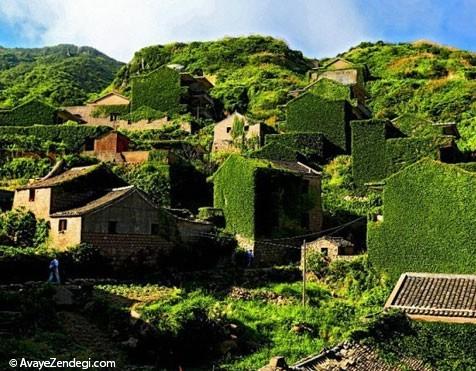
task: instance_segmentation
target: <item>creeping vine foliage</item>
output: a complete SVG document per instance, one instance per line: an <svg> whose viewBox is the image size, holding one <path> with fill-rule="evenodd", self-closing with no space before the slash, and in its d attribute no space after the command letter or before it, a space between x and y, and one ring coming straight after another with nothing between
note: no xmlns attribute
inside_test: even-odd
<svg viewBox="0 0 476 371"><path fill-rule="evenodd" d="M18 106L10 110L0 111L0 126L21 126L44 125L52 125L57 124L57 119L56 115L59 110L54 107L49 105L38 100L33 99Z"/></svg>
<svg viewBox="0 0 476 371"><path fill-rule="evenodd" d="M350 145L348 138L350 130L348 122L350 118L350 104L346 101L341 100L337 101L326 100L310 92L307 92L287 104L287 119L286 130L290 132L305 132L320 133L324 134L326 138L343 152L347 151Z"/></svg>
<svg viewBox="0 0 476 371"><path fill-rule="evenodd" d="M179 101L182 93L182 89L180 83L180 74L176 71L170 68L164 66L147 74L135 77L132 80L132 111L144 106L149 107L157 111L166 112L170 115L182 112L183 108Z"/></svg>
<svg viewBox="0 0 476 371"><path fill-rule="evenodd" d="M393 279L397 279L402 272L467 273L474 274L476 270L474 263L474 253L476 246L474 236L476 232L474 221L476 214L473 206L476 202L476 174L464 170L455 165L444 164L425 158L388 178L384 190L384 222L373 222L368 225L368 246L370 259L379 268L388 271Z"/></svg>

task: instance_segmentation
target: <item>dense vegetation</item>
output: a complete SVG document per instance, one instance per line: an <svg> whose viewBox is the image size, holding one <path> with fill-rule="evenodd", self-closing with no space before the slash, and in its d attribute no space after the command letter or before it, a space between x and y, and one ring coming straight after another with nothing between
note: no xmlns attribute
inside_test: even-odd
<svg viewBox="0 0 476 371"><path fill-rule="evenodd" d="M459 144L462 149L476 149L476 123L475 119L476 109L474 104L476 87L475 73L476 59L474 53L424 42L412 43L390 44L378 43L363 43L342 54L343 57L354 63L365 63L369 67L373 79L367 83L367 89L370 95L369 104L373 111L376 118L393 118L406 113L416 113L425 118L435 121L452 121L460 123L459 127L462 137Z"/></svg>
<svg viewBox="0 0 476 371"><path fill-rule="evenodd" d="M72 45L57 45L59 46L34 49L16 49L0 48L0 106L11 108L32 98L42 98L54 106L61 106L81 104L92 94L100 91L110 84L121 64L92 48L86 47L79 47Z"/></svg>
<svg viewBox="0 0 476 371"><path fill-rule="evenodd" d="M308 286L307 307L301 305L301 282L264 283L259 281L229 286L224 282L234 281L237 277L229 277L214 284L210 282L188 282L179 289L171 286L145 285L110 285L98 287L103 293L128 299L130 304L157 332L155 348L159 366L172 368L178 365L193 367L201 366L207 369L218 366L222 369L247 371L260 367L276 354L285 355L290 362L319 351L325 346L349 338L354 331L365 329L365 317L377 313L389 289L385 281L370 267L365 257L352 262L336 262L327 268L327 278L322 280L311 279ZM127 300L122 300L122 305L127 304Z"/></svg>
<svg viewBox="0 0 476 371"><path fill-rule="evenodd" d="M186 67L187 72L211 75L216 84L212 91L212 95L223 103L225 109L231 111L238 110L243 112L247 111L258 118L275 120L281 114L278 105L286 103L288 91L305 84L305 74L311 65L303 56L301 52L291 50L284 42L270 37L252 36L239 38L226 38L218 41L206 42L178 43L148 47L136 52L132 61L120 70L114 82L114 87L128 91L132 77L149 72L165 64L180 64Z"/></svg>

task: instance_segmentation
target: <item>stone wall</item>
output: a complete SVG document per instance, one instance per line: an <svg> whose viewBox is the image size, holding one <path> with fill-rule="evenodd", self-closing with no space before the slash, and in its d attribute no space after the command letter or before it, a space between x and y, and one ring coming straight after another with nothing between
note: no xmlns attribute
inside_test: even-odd
<svg viewBox="0 0 476 371"><path fill-rule="evenodd" d="M165 240L162 236L135 234L114 234L87 232L83 232L81 238L84 243L89 243L95 246L100 250L101 254L111 260L112 264L117 268L128 266L135 263L142 264L147 267L153 267L164 257L169 256L175 244L170 241Z"/></svg>
<svg viewBox="0 0 476 371"><path fill-rule="evenodd" d="M262 267L278 265L287 265L299 261L300 255L300 243L290 239L286 239L284 240L274 241L264 240L258 240L254 242L253 252L254 256L253 265Z"/></svg>

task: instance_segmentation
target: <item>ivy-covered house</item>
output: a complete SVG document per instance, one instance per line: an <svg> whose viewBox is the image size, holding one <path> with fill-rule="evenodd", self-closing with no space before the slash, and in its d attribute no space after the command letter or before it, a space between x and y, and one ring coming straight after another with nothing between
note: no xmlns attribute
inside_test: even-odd
<svg viewBox="0 0 476 371"><path fill-rule="evenodd" d="M425 123L424 129L415 129L419 125L404 122L403 118L393 122L386 120L365 120L352 122L352 149L353 175L354 181L358 187L362 187L366 184L378 182L392 174L422 158L427 157L447 163L453 163L459 160L461 156L455 142L459 135L454 124L435 124L431 122Z"/></svg>
<svg viewBox="0 0 476 371"><path fill-rule="evenodd" d="M384 203L383 215L368 223L368 245L369 257L376 266L388 272L395 281L404 272L422 272L468 274L476 274L476 223L476 176L474 163L456 165L443 163L429 159L423 159L386 178L383 195Z"/></svg>
<svg viewBox="0 0 476 371"><path fill-rule="evenodd" d="M223 210L226 231L236 235L242 245L253 249L256 260L261 263L275 262L281 258L277 256L278 252L269 245L258 242L272 238L295 236L303 233L316 232L321 229L322 219L320 179L320 173L305 165L295 162L275 161L247 158L232 154L222 165L213 176L214 190L214 207Z"/></svg>
<svg viewBox="0 0 476 371"><path fill-rule="evenodd" d="M318 81L324 79L328 79L349 87L354 98L357 99L360 104L365 104L365 100L367 95L365 88L365 83L368 79L370 74L367 65L355 64L342 58L335 58L322 66L316 67L310 71L309 76L310 81Z"/></svg>
<svg viewBox="0 0 476 371"><path fill-rule="evenodd" d="M69 120L73 120L76 121L76 117L67 111L56 108L40 100L32 99L13 108L8 110L0 110L0 126L13 126L18 127L22 126L45 125L55 125L63 123Z"/></svg>
<svg viewBox="0 0 476 371"><path fill-rule="evenodd" d="M215 103L208 93L214 85L204 76L196 76L186 72L181 72L182 66L169 65L171 66L163 66L151 72L138 76L132 78L132 95L131 107L132 111L145 107L171 115L178 113L188 112L197 117L209 118L213 119L218 117L216 110Z"/></svg>
<svg viewBox="0 0 476 371"><path fill-rule="evenodd" d="M370 112L354 98L350 87L328 79L321 79L312 84L299 95L287 103L286 108L286 132L297 132L320 133L324 135L329 142L333 144L338 152L345 153L350 153L351 147L351 136L350 121L360 119L365 119L370 117Z"/></svg>
<svg viewBox="0 0 476 371"><path fill-rule="evenodd" d="M73 115L79 123L86 125L99 126L108 126L115 129L138 130L160 129L168 124L168 117L164 112L160 112L148 107L140 107L136 112L131 112L131 102L129 98L117 92L110 92L81 106L74 106L66 107L66 111ZM184 123L181 128L186 131L190 131L190 124Z"/></svg>

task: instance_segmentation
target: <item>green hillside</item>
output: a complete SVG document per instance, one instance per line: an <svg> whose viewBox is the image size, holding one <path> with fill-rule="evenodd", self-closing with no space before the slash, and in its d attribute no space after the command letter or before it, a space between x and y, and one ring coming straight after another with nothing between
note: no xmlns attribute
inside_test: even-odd
<svg viewBox="0 0 476 371"><path fill-rule="evenodd" d="M250 36L251 37L228 38L210 42L175 43L171 44L146 47L135 53L132 61L120 70L114 84L116 88L122 89L127 93L130 86L130 77L151 71L165 64L179 64L185 66L188 72L197 73L203 72L207 76L211 75L215 83L212 95L223 103L225 109L247 111L258 118L267 119L282 114L279 105L286 103L288 92L296 87L305 85L305 73L311 66L311 62L303 56L301 52L292 50L282 41L270 37Z"/></svg>
<svg viewBox="0 0 476 371"><path fill-rule="evenodd" d="M463 137L459 144L462 149L476 149L476 54L427 42L388 44L378 42L376 43L363 43L340 55L352 62L368 64L373 80L368 82L367 89L370 95L369 104L377 118L393 118L405 113L417 113L435 121L454 121L459 123L458 127Z"/></svg>
<svg viewBox="0 0 476 371"><path fill-rule="evenodd" d="M11 107L35 97L41 97L51 104L58 106L80 104L86 100L91 93L97 93L110 84L121 65L122 64L96 50L88 47L79 47L72 45L57 45L59 46L32 49L14 48L0 48L0 107Z"/></svg>

